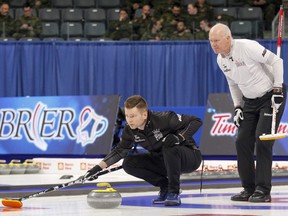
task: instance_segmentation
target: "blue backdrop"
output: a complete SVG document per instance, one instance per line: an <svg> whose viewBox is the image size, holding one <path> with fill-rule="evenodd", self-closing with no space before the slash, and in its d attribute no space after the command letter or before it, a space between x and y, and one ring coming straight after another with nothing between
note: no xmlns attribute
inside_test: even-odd
<svg viewBox="0 0 288 216"><path fill-rule="evenodd" d="M0 42L0 97L28 96L89 95L107 95L116 94L121 96L120 106L123 102L131 94L140 94L144 96L151 106L205 106L209 93L219 93L228 92L226 81L216 62L216 56L211 49L208 41L165 41L161 42ZM288 42L283 40L282 55L285 65L285 82L288 83L287 71L288 67ZM276 41L266 40L258 41L272 51L276 52Z"/></svg>

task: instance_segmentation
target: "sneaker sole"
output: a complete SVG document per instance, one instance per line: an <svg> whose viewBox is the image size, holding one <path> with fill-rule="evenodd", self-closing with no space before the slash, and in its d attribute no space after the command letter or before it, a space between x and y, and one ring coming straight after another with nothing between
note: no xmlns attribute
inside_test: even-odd
<svg viewBox="0 0 288 216"><path fill-rule="evenodd" d="M163 201L152 201L152 204L157 204L155 205L159 204L157 205L161 204L159 205L166 203Z"/></svg>
<svg viewBox="0 0 288 216"><path fill-rule="evenodd" d="M266 203L271 202L271 199L263 200L255 200L251 199L250 201L250 199L247 201L254 203Z"/></svg>
<svg viewBox="0 0 288 216"><path fill-rule="evenodd" d="M164 203L165 206L176 206L181 205L181 200L180 202L166 201Z"/></svg>

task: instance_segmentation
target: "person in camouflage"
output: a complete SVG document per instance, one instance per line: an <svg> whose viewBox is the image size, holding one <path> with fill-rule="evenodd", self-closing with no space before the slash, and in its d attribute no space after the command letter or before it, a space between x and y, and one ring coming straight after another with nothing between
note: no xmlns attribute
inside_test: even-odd
<svg viewBox="0 0 288 216"><path fill-rule="evenodd" d="M247 2L250 6L255 7L261 7L262 11L263 11L265 28L267 30L271 30L271 25L275 15L276 15L275 6L274 1L270 0L247 0Z"/></svg>
<svg viewBox="0 0 288 216"><path fill-rule="evenodd" d="M132 39L133 35L133 26L132 22L129 17L128 12L129 11L125 8L121 8L119 12L119 20L110 21L108 27L108 31L106 35L106 37L107 37L113 40L120 40L125 38L128 39Z"/></svg>
<svg viewBox="0 0 288 216"><path fill-rule="evenodd" d="M12 36L12 35L15 31L14 20L9 14L9 4L7 3L1 3L0 6L0 31L1 37L8 37Z"/></svg>
<svg viewBox="0 0 288 216"><path fill-rule="evenodd" d="M198 13L203 15L207 17L209 21L210 20L213 19L213 7L207 2L205 1L207 0L197 0L197 3L196 1L195 5L198 9Z"/></svg>
<svg viewBox="0 0 288 216"><path fill-rule="evenodd" d="M187 15L185 17L185 24L187 27L192 33L200 29L200 21L206 18L208 18L208 16L204 14L200 13L198 13L198 9L193 3L189 3L187 6Z"/></svg>
<svg viewBox="0 0 288 216"><path fill-rule="evenodd" d="M171 40L193 40L194 38L192 34L191 33L190 29L188 29L185 25L185 24L184 20L178 20L177 25L177 30L173 32L173 34L171 36Z"/></svg>
<svg viewBox="0 0 288 216"><path fill-rule="evenodd" d="M23 8L23 15L18 18L15 23L16 29L16 33L13 34L13 38L14 37L17 39L28 37L39 37L39 36L42 31L42 24L40 19L39 18L32 15L32 9L30 5L29 4L25 4Z"/></svg>
<svg viewBox="0 0 288 216"><path fill-rule="evenodd" d="M127 8L128 10L129 8L128 14L130 14L130 19L133 19L135 14L136 10L141 9L145 4L149 4L150 2L150 0L126 0L124 1L122 6Z"/></svg>
<svg viewBox="0 0 288 216"><path fill-rule="evenodd" d="M178 20L184 20L185 18L183 14L182 15L181 6L179 3L174 3L172 6L171 10L166 13L164 13L162 17L163 21L163 31L164 31L168 34L170 34L177 30L177 26Z"/></svg>
<svg viewBox="0 0 288 216"><path fill-rule="evenodd" d="M142 13L140 17L137 17L133 19L133 29L135 34L137 35L135 39L140 39L144 33L145 32L150 29L154 19L151 15L151 9L150 5L146 4L147 5L143 5L142 9Z"/></svg>
<svg viewBox="0 0 288 216"><path fill-rule="evenodd" d="M170 11L175 3L180 4L181 4L181 0L153 0L152 2L151 0L152 8L154 8L154 17L157 19L161 18L164 14Z"/></svg>
<svg viewBox="0 0 288 216"><path fill-rule="evenodd" d="M151 28L142 34L141 40L152 41L168 40L169 39L167 34L164 34L166 33L162 31L162 20L161 19L157 20L154 20Z"/></svg>
<svg viewBox="0 0 288 216"><path fill-rule="evenodd" d="M208 40L209 38L209 32L211 28L209 21L206 19L204 19L200 21L200 28L201 30L196 32L195 35L195 40Z"/></svg>

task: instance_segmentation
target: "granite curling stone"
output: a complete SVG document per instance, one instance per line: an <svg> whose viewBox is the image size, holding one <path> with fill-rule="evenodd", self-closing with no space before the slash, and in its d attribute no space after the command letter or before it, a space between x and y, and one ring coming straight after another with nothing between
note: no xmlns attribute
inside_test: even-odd
<svg viewBox="0 0 288 216"><path fill-rule="evenodd" d="M90 207L98 209L107 209L116 208L121 204L122 200L121 194L114 189L113 189L109 183L99 183L98 182L97 187L106 187L105 189L101 189L93 190L87 195L87 202Z"/></svg>

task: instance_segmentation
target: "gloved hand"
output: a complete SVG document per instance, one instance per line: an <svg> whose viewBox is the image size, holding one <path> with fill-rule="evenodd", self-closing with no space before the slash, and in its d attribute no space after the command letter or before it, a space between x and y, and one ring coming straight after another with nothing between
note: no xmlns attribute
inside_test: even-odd
<svg viewBox="0 0 288 216"><path fill-rule="evenodd" d="M234 123L237 128L239 127L242 120L244 120L244 117L242 108L240 106L236 106L238 107L235 107L234 112Z"/></svg>
<svg viewBox="0 0 288 216"><path fill-rule="evenodd" d="M273 89L273 94L271 98L272 108L275 107L278 112L278 110L279 108L283 102L283 97L282 88L277 88Z"/></svg>
<svg viewBox="0 0 288 216"><path fill-rule="evenodd" d="M162 142L166 143L164 144L171 147L172 147L172 146L181 144L184 140L185 142L185 138L182 135L178 134L168 134L167 136L162 139Z"/></svg>
<svg viewBox="0 0 288 216"><path fill-rule="evenodd" d="M98 178L97 174L96 176L95 174L96 174L103 169L98 165L97 165L95 166L91 169L87 171L83 178L87 178L88 181L92 181Z"/></svg>

